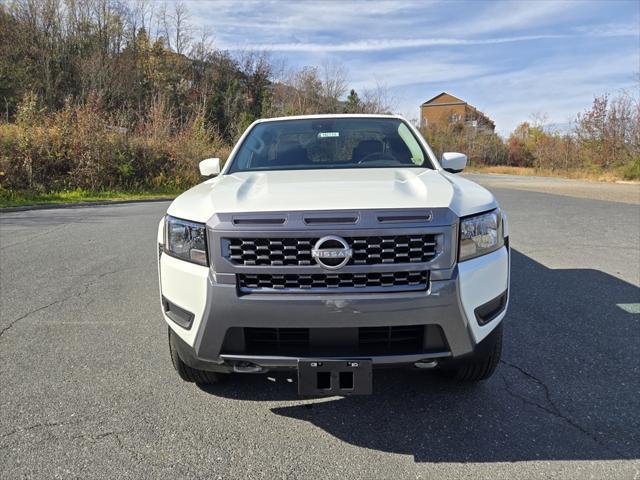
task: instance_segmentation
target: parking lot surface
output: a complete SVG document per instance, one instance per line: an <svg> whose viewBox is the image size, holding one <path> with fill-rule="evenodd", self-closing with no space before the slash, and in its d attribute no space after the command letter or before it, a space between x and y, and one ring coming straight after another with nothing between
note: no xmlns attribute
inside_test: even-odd
<svg viewBox="0 0 640 480"><path fill-rule="evenodd" d="M640 210L636 204L513 188L508 182L486 181L509 215L512 251L512 297L506 322L503 361L492 379L477 386L451 384L428 373L410 370L375 372L373 396L301 400L285 377L237 376L218 386L203 389L180 381L172 368L167 349L167 332L160 315L155 257L157 223L168 203L151 203L0 213L0 478L30 477L39 478L433 478L640 478L640 315L633 310L640 304Z"/></svg>

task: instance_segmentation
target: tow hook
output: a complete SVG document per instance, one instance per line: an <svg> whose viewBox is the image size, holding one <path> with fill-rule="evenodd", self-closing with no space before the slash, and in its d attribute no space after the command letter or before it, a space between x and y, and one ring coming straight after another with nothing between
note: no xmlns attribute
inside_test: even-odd
<svg viewBox="0 0 640 480"><path fill-rule="evenodd" d="M421 369L428 369L435 368L438 364L437 360L422 360L424 361L419 361L414 363L414 367Z"/></svg>
<svg viewBox="0 0 640 480"><path fill-rule="evenodd" d="M233 371L237 373L259 373L263 371L263 367L250 362L242 361L240 362L236 362L233 366Z"/></svg>

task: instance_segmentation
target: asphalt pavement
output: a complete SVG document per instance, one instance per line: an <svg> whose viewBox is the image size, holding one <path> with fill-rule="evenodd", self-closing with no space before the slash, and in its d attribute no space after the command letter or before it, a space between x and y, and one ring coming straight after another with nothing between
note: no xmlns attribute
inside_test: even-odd
<svg viewBox="0 0 640 480"><path fill-rule="evenodd" d="M506 322L503 361L492 379L475 387L446 382L429 373L409 370L375 372L373 396L301 400L287 377L237 376L221 385L204 389L180 381L172 368L167 349L167 333L160 314L155 257L157 223L169 203L151 203L0 213L0 478L12 478L394 478L506 478L640 478L640 218L638 204L537 192L478 176L496 194L510 219L512 254L512 301Z"/></svg>

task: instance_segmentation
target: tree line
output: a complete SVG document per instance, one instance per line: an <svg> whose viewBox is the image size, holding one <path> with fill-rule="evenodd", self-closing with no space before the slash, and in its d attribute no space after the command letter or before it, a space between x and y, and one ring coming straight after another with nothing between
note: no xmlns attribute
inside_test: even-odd
<svg viewBox="0 0 640 480"><path fill-rule="evenodd" d="M229 52L216 48L208 33L194 27L184 2L162 3L146 0L5 0L0 5L0 190L128 189L164 187L182 189L198 181L196 161L215 154L224 158L239 135L257 118L299 114L330 113L380 113L392 111L393 105L383 86L359 92L348 87L347 72L342 64L328 62L321 65L292 69L263 52ZM592 108L579 117L575 130L567 134L553 133L536 124L522 124L506 141L491 133L471 130L463 123L432 126L423 132L437 150L459 150L469 154L473 162L492 165L500 164L558 168L589 168L620 171L628 177L638 177L638 106L637 97L597 98Z"/></svg>
<svg viewBox="0 0 640 480"><path fill-rule="evenodd" d="M0 99L3 111L0 126L0 187L5 189L136 188L167 185L182 189L196 181L195 161L214 154L223 156L248 125L259 117L319 113L378 113L390 110L384 89L378 88L358 93L352 90L345 101L347 90L346 70L337 62L291 70L262 52L242 52L235 54L215 48L209 35L194 28L184 3L179 1L165 4L144 0L15 0L0 4Z"/></svg>
<svg viewBox="0 0 640 480"><path fill-rule="evenodd" d="M524 167L546 172L582 173L593 176L604 175L629 179L640 179L640 103L637 93L623 91L613 96L605 94L595 97L591 106L576 116L575 120L562 130L547 127L545 116L535 115L531 122L523 122L505 139L490 131L469 126L464 121L450 122L446 118L421 130L437 153L449 150L467 152L472 163L478 165Z"/></svg>

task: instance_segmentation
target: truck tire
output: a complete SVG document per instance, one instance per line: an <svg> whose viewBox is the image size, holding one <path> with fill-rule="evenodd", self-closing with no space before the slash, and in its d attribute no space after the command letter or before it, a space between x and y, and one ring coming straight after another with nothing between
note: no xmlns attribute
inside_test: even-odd
<svg viewBox="0 0 640 480"><path fill-rule="evenodd" d="M481 341L480 350L467 359L460 360L451 365L444 366L437 371L444 377L454 380L465 382L476 382L488 379L493 375L501 359L503 331L501 322L494 330L486 340L487 343Z"/></svg>
<svg viewBox="0 0 640 480"><path fill-rule="evenodd" d="M210 372L192 368L182 361L178 353L175 343L175 335L169 327L169 346L172 363L177 373L183 381L194 383L201 385L205 385L217 383L221 380L221 375L214 372Z"/></svg>

